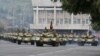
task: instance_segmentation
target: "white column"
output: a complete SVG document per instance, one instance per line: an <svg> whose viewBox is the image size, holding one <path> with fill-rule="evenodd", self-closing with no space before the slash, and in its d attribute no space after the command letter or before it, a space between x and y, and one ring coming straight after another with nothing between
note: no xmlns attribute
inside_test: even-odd
<svg viewBox="0 0 100 56"><path fill-rule="evenodd" d="M91 21L91 16L89 14L89 18L88 29L87 34L88 36L91 29L92 31L91 23L90 19Z"/></svg>
<svg viewBox="0 0 100 56"><path fill-rule="evenodd" d="M39 18L38 16L39 10L37 5L36 14L35 22L37 23L35 23L37 26Z"/></svg>
<svg viewBox="0 0 100 56"><path fill-rule="evenodd" d="M62 11L63 17L62 15L63 19L63 25L65 25L65 20L64 15L64 11Z"/></svg>
<svg viewBox="0 0 100 56"><path fill-rule="evenodd" d="M73 25L73 22L74 16L72 12L71 17L71 21L72 27L76 25ZM73 33L73 29L71 29L71 33Z"/></svg>
<svg viewBox="0 0 100 56"><path fill-rule="evenodd" d="M83 27L83 21L82 23L83 19L83 15L84 14L80 13L81 18L81 22L80 22Z"/></svg>
<svg viewBox="0 0 100 56"><path fill-rule="evenodd" d="M48 15L46 8L45 11L45 22L46 20L45 25L49 24L47 22L48 17L47 13Z"/></svg>
<svg viewBox="0 0 100 56"><path fill-rule="evenodd" d="M72 12L71 17L71 23L73 26L73 22L74 16Z"/></svg>
<svg viewBox="0 0 100 56"><path fill-rule="evenodd" d="M56 25L56 5L54 5L54 25Z"/></svg>
<svg viewBox="0 0 100 56"><path fill-rule="evenodd" d="M33 9L33 24L36 24L35 20L36 18L36 10Z"/></svg>

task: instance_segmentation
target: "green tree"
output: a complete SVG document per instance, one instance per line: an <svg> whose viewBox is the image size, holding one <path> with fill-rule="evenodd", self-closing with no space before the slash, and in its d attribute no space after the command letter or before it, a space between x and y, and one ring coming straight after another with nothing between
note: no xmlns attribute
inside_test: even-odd
<svg viewBox="0 0 100 56"><path fill-rule="evenodd" d="M82 13L80 14L90 14L92 18L91 20L92 24L91 24L94 30L100 30L100 17L99 19L100 15L100 0L61 0L63 10L64 10L70 13L78 14ZM57 0L55 0L55 1L56 1Z"/></svg>
<svg viewBox="0 0 100 56"><path fill-rule="evenodd" d="M62 7L64 10L70 12L68 13L72 13L76 14L80 13L84 14L85 13L89 13L93 11L90 9L93 9L94 3L95 2L97 1L95 0L61 0L62 6Z"/></svg>

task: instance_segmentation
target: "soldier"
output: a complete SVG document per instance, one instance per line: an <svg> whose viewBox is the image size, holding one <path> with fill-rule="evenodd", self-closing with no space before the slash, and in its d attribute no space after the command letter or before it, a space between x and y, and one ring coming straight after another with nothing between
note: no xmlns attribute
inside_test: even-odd
<svg viewBox="0 0 100 56"><path fill-rule="evenodd" d="M46 28L45 26L45 31L43 32L48 32L47 26Z"/></svg>

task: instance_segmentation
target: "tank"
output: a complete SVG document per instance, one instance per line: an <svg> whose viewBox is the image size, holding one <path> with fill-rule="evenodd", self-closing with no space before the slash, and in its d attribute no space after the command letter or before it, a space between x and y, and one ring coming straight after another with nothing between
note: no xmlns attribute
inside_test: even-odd
<svg viewBox="0 0 100 56"><path fill-rule="evenodd" d="M59 35L59 39L60 45L65 46L67 44L68 40L68 39L67 35L63 34L64 35L59 34L58 37Z"/></svg>
<svg viewBox="0 0 100 56"><path fill-rule="evenodd" d="M21 33L20 31L18 38L17 36L17 42L19 45L23 42L24 43L31 43L31 45L34 45L33 34L32 34L29 32L25 32L24 28Z"/></svg>
<svg viewBox="0 0 100 56"><path fill-rule="evenodd" d="M74 42L74 36L72 32L71 34L67 35L68 39L68 43L71 44Z"/></svg>
<svg viewBox="0 0 100 56"><path fill-rule="evenodd" d="M17 41L18 34L16 33L12 33L11 37L9 38L11 38L11 42L16 43Z"/></svg>
<svg viewBox="0 0 100 56"><path fill-rule="evenodd" d="M59 37L57 36L58 34L54 31L52 23L52 22L51 20L50 29L47 29L45 26L45 31L42 33L40 37L36 38L36 46L43 46L45 44L53 46L59 46Z"/></svg>
<svg viewBox="0 0 100 56"><path fill-rule="evenodd" d="M91 44L91 46L97 46L98 44L98 39L93 35L83 35L79 38L78 45L80 46L84 46L86 44Z"/></svg>

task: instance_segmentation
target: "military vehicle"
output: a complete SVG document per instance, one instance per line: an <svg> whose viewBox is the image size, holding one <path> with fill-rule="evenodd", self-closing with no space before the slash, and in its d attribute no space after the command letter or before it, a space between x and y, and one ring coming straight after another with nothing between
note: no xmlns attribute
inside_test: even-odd
<svg viewBox="0 0 100 56"><path fill-rule="evenodd" d="M42 35L36 38L36 46L43 46L45 44L54 46L58 46L59 44L59 37L58 37L56 32L53 30L52 22L51 20L50 29L47 29L45 26L45 30L42 34Z"/></svg>
<svg viewBox="0 0 100 56"><path fill-rule="evenodd" d="M28 32L29 33L25 33L25 31L24 29L22 33L19 33L19 35L17 39L18 42L16 42L20 45L23 41L23 43L31 43L31 45L34 45L33 36L32 34Z"/></svg>
<svg viewBox="0 0 100 56"><path fill-rule="evenodd" d="M72 44L74 39L74 35L72 33L68 35L68 43L71 44Z"/></svg>
<svg viewBox="0 0 100 56"><path fill-rule="evenodd" d="M34 35L30 35L31 39L30 41L31 45L34 45L35 41L35 36Z"/></svg>
<svg viewBox="0 0 100 56"><path fill-rule="evenodd" d="M19 35L17 39L17 43L20 45L22 41L23 35L22 33L19 33Z"/></svg>
<svg viewBox="0 0 100 56"><path fill-rule="evenodd" d="M67 35L63 34L64 35L58 35L59 39L60 45L66 45L68 41Z"/></svg>
<svg viewBox="0 0 100 56"><path fill-rule="evenodd" d="M9 37L11 41L11 42L16 43L17 41L18 34L16 33L12 33L10 37Z"/></svg>
<svg viewBox="0 0 100 56"><path fill-rule="evenodd" d="M78 40L80 37L80 35L78 35L74 34L73 43L77 44Z"/></svg>
<svg viewBox="0 0 100 56"><path fill-rule="evenodd" d="M4 33L3 36L3 40L10 41L11 41L12 37L11 39L11 33Z"/></svg>
<svg viewBox="0 0 100 56"><path fill-rule="evenodd" d="M32 35L28 34L22 35L24 34L20 33L17 39L19 45L22 43L27 43L31 42L32 46L34 43L32 42L31 41Z"/></svg>
<svg viewBox="0 0 100 56"><path fill-rule="evenodd" d="M26 35L27 42L26 40L24 40L28 43L29 42L32 44L30 45L34 45L35 41L35 38L33 34L32 35L30 30L29 29Z"/></svg>
<svg viewBox="0 0 100 56"><path fill-rule="evenodd" d="M0 40L3 39L4 36L2 35L4 34L0 34Z"/></svg>
<svg viewBox="0 0 100 56"><path fill-rule="evenodd" d="M86 44L91 44L91 46L97 46L98 44L98 40L95 36L91 35L83 35L79 38L78 43L79 46L84 46Z"/></svg>

